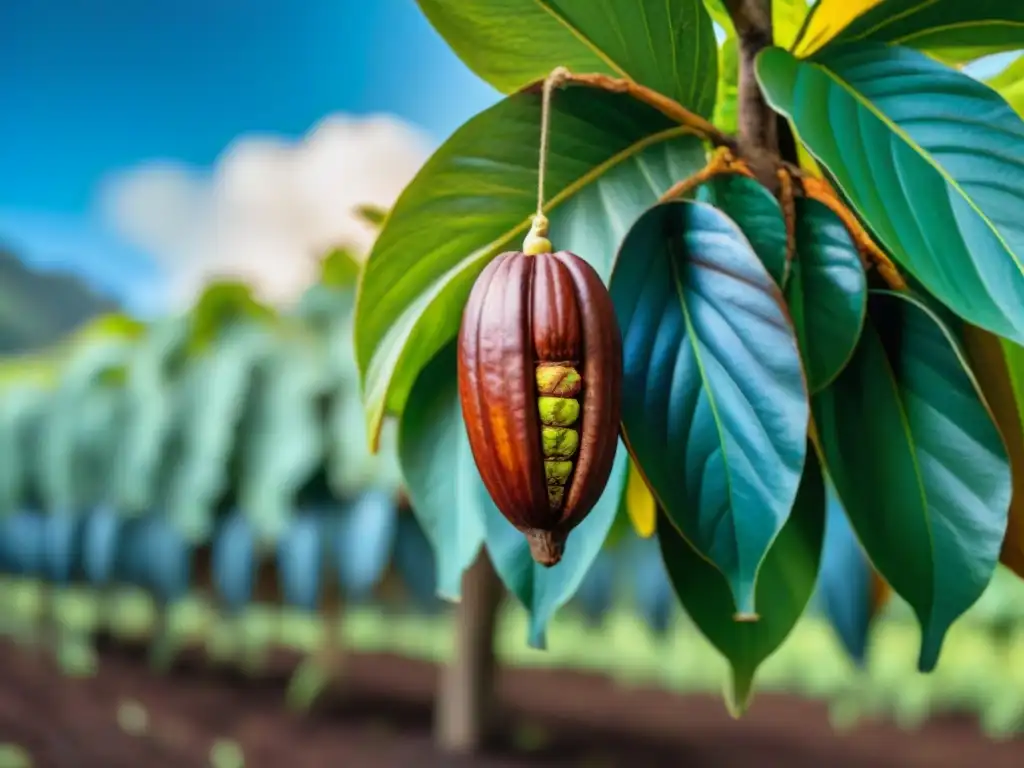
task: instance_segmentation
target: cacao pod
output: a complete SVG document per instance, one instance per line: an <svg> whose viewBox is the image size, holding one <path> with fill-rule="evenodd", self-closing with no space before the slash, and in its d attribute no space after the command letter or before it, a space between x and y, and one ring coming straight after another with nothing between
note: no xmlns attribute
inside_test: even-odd
<svg viewBox="0 0 1024 768"><path fill-rule="evenodd" d="M617 448L622 376L622 341L611 299L597 272L581 258L567 251L535 253L508 252L498 255L483 271L474 284L463 315L458 344L459 395L474 459L486 487L499 510L528 539L533 560L550 567L560 561L569 532L589 513L607 484Z"/></svg>

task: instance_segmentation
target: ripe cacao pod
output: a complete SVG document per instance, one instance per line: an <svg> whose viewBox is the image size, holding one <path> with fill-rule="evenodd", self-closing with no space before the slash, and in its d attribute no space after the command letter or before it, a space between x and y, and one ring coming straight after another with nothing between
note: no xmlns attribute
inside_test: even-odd
<svg viewBox="0 0 1024 768"><path fill-rule="evenodd" d="M477 278L466 305L459 334L458 363L459 395L473 455L487 490L503 515L527 537L534 560L548 567L560 561L568 533L589 513L607 484L617 448L622 376L622 341L611 299L597 272L581 258L567 251L535 253L505 252L496 257Z"/></svg>

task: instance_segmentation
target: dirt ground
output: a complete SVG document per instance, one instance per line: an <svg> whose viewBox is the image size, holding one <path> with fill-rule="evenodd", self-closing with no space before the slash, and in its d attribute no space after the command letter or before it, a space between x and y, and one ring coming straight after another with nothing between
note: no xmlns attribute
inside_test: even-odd
<svg viewBox="0 0 1024 768"><path fill-rule="evenodd" d="M743 721L732 721L719 700L708 697L682 697L650 689L625 689L598 676L549 671L505 670L499 681L505 731L490 744L485 757L458 761L435 754L430 743L431 699L437 672L431 665L388 656L362 655L351 658L347 694L325 696L305 717L288 713L283 706L285 684L295 660L281 655L259 679L212 669L200 660L184 658L167 677L150 671L140 653L122 648L103 650L98 675L83 680L64 677L52 662L6 643L0 643L0 742L15 742L31 752L36 768L187 768L209 766L209 748L219 738L235 739L243 748L246 768L432 768L529 768L556 766L579 768L759 766L763 768L850 768L857 765L878 768L1021 768L1024 764L1024 741L998 744L986 740L968 721L937 721L913 735L883 724L869 724L840 737L830 730L823 706L795 699L762 694ZM118 708L126 699L140 702L148 712L148 726L139 736L128 733L117 721Z"/></svg>

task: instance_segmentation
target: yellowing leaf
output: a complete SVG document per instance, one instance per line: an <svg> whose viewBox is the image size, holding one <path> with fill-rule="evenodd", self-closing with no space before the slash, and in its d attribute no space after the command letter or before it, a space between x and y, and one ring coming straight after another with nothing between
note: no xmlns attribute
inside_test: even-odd
<svg viewBox="0 0 1024 768"><path fill-rule="evenodd" d="M808 13L808 0L774 0L772 7L772 19L774 43L780 47L788 48L794 43Z"/></svg>
<svg viewBox="0 0 1024 768"><path fill-rule="evenodd" d="M811 11L811 17L803 33L797 41L793 53L804 58L822 47L856 18L885 0L820 0Z"/></svg>
<svg viewBox="0 0 1024 768"><path fill-rule="evenodd" d="M655 533L657 520L655 501L635 463L631 459L629 467L626 495L626 506L629 517L638 535L643 538L649 538Z"/></svg>
<svg viewBox="0 0 1024 768"><path fill-rule="evenodd" d="M1013 491L1008 523L1000 558L1001 562L1024 578L1024 428L1015 395L1003 343L997 336L971 325L965 325L963 337L964 345L974 373L1005 442L1012 467Z"/></svg>
<svg viewBox="0 0 1024 768"><path fill-rule="evenodd" d="M1024 116L1024 55L1013 60L1003 71L987 80L986 84L1001 94L1015 111Z"/></svg>

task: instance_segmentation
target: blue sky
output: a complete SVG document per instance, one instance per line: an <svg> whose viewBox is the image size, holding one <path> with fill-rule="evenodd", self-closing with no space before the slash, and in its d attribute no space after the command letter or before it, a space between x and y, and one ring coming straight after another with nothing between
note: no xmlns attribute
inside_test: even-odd
<svg viewBox="0 0 1024 768"><path fill-rule="evenodd" d="M97 184L106 175L146 161L167 159L207 168L235 136L253 132L299 137L325 114L387 112L418 124L438 143L473 113L491 104L498 95L464 68L423 18L414 0L48 0L1 0L0 5L0 169L0 237L32 264L76 267L100 287L130 298L136 286L155 278L155 268L147 257L121 243L90 214Z"/></svg>

